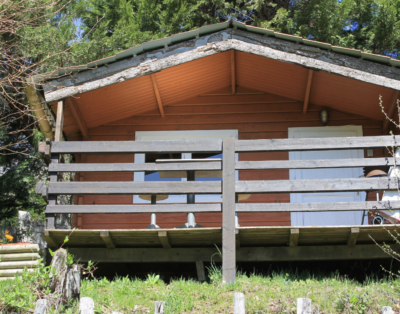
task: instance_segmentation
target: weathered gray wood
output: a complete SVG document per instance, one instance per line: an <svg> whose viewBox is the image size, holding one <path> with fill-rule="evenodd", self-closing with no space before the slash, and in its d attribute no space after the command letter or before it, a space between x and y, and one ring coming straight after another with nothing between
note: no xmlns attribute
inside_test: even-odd
<svg viewBox="0 0 400 314"><path fill-rule="evenodd" d="M246 313L245 308L245 298L243 293L234 293L233 299L234 303L234 314L244 314Z"/></svg>
<svg viewBox="0 0 400 314"><path fill-rule="evenodd" d="M36 307L34 313L35 314L46 314L47 312L47 302L49 302L45 299L38 299L36 303Z"/></svg>
<svg viewBox="0 0 400 314"><path fill-rule="evenodd" d="M60 172L125 172L148 171L186 171L191 170L200 171L221 170L221 161L212 162L199 162L165 163L144 163L140 164L136 163L105 163L107 164L97 163L93 164L87 163L53 164L49 164L49 171Z"/></svg>
<svg viewBox="0 0 400 314"><path fill-rule="evenodd" d="M320 246L274 247L242 247L236 250L236 261L240 262L277 261L303 261L344 260L373 259L385 259L392 258L375 244L369 244L367 245L357 245L351 248L346 245ZM210 256L214 255L213 259L217 262L221 261L220 257L214 254L218 252L215 248L172 248L167 250L163 248L117 248L113 250L109 250L105 248L74 248L70 247L69 252L82 262L93 260L101 262L137 262L141 263L152 262L195 262L197 261L210 262ZM395 251L400 251L400 245L393 245L391 246Z"/></svg>
<svg viewBox="0 0 400 314"><path fill-rule="evenodd" d="M56 239L54 238L48 230L45 230L42 234L42 238L48 243L49 247L53 249L57 249L60 246Z"/></svg>
<svg viewBox="0 0 400 314"><path fill-rule="evenodd" d="M54 140L57 141L62 141L63 131L64 112L64 102L65 101L61 100L59 101L58 102L57 109L56 128L55 132L55 136Z"/></svg>
<svg viewBox="0 0 400 314"><path fill-rule="evenodd" d="M351 247L355 246L360 232L360 228L354 227L351 228L351 229L347 243L348 246Z"/></svg>
<svg viewBox="0 0 400 314"><path fill-rule="evenodd" d="M203 282L207 280L206 279L204 263L203 261L196 261L196 263L197 277L199 282Z"/></svg>
<svg viewBox="0 0 400 314"><path fill-rule="evenodd" d="M370 136L366 137L343 137L321 138L316 138L276 139L250 140L236 140L235 147L236 152L261 152L284 151L297 151L320 150L330 150L337 149L335 150L356 149L367 149L386 147L400 146L400 136Z"/></svg>
<svg viewBox="0 0 400 314"><path fill-rule="evenodd" d="M170 244L167 231L158 231L158 236L163 247L163 248L168 249L172 248L171 247L171 244Z"/></svg>
<svg viewBox="0 0 400 314"><path fill-rule="evenodd" d="M163 301L155 301L155 309L154 314L165 314L164 310L165 304L165 302Z"/></svg>
<svg viewBox="0 0 400 314"><path fill-rule="evenodd" d="M63 295L64 289L64 285L65 277L68 271L67 264L67 251L61 248L54 252L54 254L50 266L53 271L49 273L50 282L49 286L52 292L56 294Z"/></svg>
<svg viewBox="0 0 400 314"><path fill-rule="evenodd" d="M294 228L296 229L290 229L290 234L289 245L290 247L294 247L298 245L299 238L300 232L298 228Z"/></svg>
<svg viewBox="0 0 400 314"><path fill-rule="evenodd" d="M108 249L114 249L116 247L113 240L112 239L108 231L100 231L100 236L103 240L105 244Z"/></svg>
<svg viewBox="0 0 400 314"><path fill-rule="evenodd" d="M80 307L79 305L80 314L94 314L94 302L92 298L88 297L82 297L80 300Z"/></svg>
<svg viewBox="0 0 400 314"><path fill-rule="evenodd" d="M46 213L57 214L64 213L75 214L82 213L87 214L110 213L178 213L201 212L221 212L221 204L161 204L159 205L85 205L55 205L46 207Z"/></svg>
<svg viewBox="0 0 400 314"><path fill-rule="evenodd" d="M328 179L306 180L281 180L259 181L236 181L236 193L249 193L253 194L262 193L280 193L295 192L299 193L306 192L338 192L361 191L372 191L393 190L397 190L398 184L397 185L398 178L362 178Z"/></svg>
<svg viewBox="0 0 400 314"><path fill-rule="evenodd" d="M235 282L236 274L236 256L235 223L235 144L235 140L232 138L223 139L223 203L222 210L223 208L222 241L222 255L223 257L222 262L223 282L229 284Z"/></svg>
<svg viewBox="0 0 400 314"><path fill-rule="evenodd" d="M221 182L215 181L205 181L183 182L172 181L156 182L135 182L129 181L121 182L79 182L50 182L49 184L48 193L54 195L68 195L72 194L76 195L103 194L107 195L110 194L118 195L135 194L191 194L221 194Z"/></svg>
<svg viewBox="0 0 400 314"><path fill-rule="evenodd" d="M384 201L370 201L366 202L343 202L309 203L236 203L236 212L315 212L338 211L350 211L373 210L391 210L400 209L400 201L394 201L388 202Z"/></svg>
<svg viewBox="0 0 400 314"><path fill-rule="evenodd" d="M337 159L315 160L277 160L255 161L237 161L235 165L235 170L247 170L282 169L310 169L333 168L351 168L355 167L378 166L393 166L395 161L393 157L386 157L384 158L369 158L347 159ZM400 159L395 163L400 165Z"/></svg>
<svg viewBox="0 0 400 314"><path fill-rule="evenodd" d="M6 254L0 254L0 260L1 262L18 261L33 261L37 260L41 258L39 254L37 253L11 253Z"/></svg>
<svg viewBox="0 0 400 314"><path fill-rule="evenodd" d="M52 154L87 154L110 153L158 153L162 152L175 153L207 152L210 153L217 152L221 152L222 148L222 140L159 140L155 141L85 141L51 142L51 150ZM39 146L40 152L44 154L43 146Z"/></svg>
<svg viewBox="0 0 400 314"><path fill-rule="evenodd" d="M80 296L81 276L81 273L82 265L73 264L71 268L70 266L66 274L63 295L63 299L65 300L64 304L65 303L69 302L67 301L78 300Z"/></svg>
<svg viewBox="0 0 400 314"><path fill-rule="evenodd" d="M382 306L381 314L391 314L393 313L392 308L388 306L384 306L383 308Z"/></svg>
<svg viewBox="0 0 400 314"><path fill-rule="evenodd" d="M312 310L311 299L305 298L298 298L297 301L297 314L312 314Z"/></svg>

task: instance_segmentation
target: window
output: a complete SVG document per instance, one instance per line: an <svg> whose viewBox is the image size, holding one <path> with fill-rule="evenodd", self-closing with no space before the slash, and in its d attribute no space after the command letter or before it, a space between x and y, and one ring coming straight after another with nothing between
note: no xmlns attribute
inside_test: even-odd
<svg viewBox="0 0 400 314"><path fill-rule="evenodd" d="M220 130L208 131L166 131L136 132L136 140L169 140L192 139L207 139L238 138L238 130ZM216 159L217 158L222 158L222 154L218 154L186 153L180 154L135 154L135 163L154 162L158 159L181 159L204 158ZM176 173L174 178L164 178L167 174L155 172L134 172L134 181L186 181L186 172L180 173ZM221 195L196 195L196 203L221 202L222 200ZM186 195L169 195L169 198L157 203L186 203ZM201 177L201 175L194 180L199 181L220 181L223 179L219 176L213 177ZM149 203L151 202L140 199L138 195L133 195L133 203ZM238 180L238 171L236 171L236 180ZM236 154L236 160L238 160L238 154Z"/></svg>

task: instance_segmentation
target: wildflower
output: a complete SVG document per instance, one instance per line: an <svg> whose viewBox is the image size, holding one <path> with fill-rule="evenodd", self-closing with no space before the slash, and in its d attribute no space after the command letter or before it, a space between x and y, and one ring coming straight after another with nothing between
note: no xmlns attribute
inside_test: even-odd
<svg viewBox="0 0 400 314"><path fill-rule="evenodd" d="M9 234L9 230L6 230L5 233L5 238L10 241L12 241L14 237L13 236Z"/></svg>

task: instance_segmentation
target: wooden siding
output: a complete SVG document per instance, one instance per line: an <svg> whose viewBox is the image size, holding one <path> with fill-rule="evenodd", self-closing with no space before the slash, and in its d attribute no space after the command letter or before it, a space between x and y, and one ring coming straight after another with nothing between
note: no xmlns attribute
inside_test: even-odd
<svg viewBox="0 0 400 314"><path fill-rule="evenodd" d="M135 140L135 131L190 130L204 130L239 129L239 139L265 139L288 138L288 127L298 127L321 126L318 116L321 107L310 105L307 114L302 114L302 102L249 105L245 104L231 105L224 104L207 107L207 105L171 105L165 108L165 118L161 118L158 109L151 110L141 115L125 119L98 127L89 129L89 140L108 141ZM85 229L139 229L147 227L150 222L150 214L93 214L91 215L81 215L81 222L79 227ZM328 126L336 126L354 124L363 126L363 132L365 136L382 135L382 122L341 112L330 110ZM290 213L239 213L239 222L241 226L290 226ZM239 175L240 180L289 180L289 170L240 170ZM92 195L83 197L83 204L132 204L132 196ZM133 181L133 173L87 173L83 176L85 181ZM134 162L134 155L127 154L123 155L85 155L85 162L92 163ZM288 152L273 152L271 153L239 153L239 160L243 161L254 160L288 160ZM186 214L182 213L175 214L157 214L157 224L163 228L173 228L186 222ZM250 197L246 202L251 203L267 202L272 203L290 203L290 194L258 194ZM222 213L197 213L196 222L206 227L220 227L222 223ZM374 150L374 157L384 157L384 150ZM73 222L75 227L78 223L78 215L73 215ZM375 200L375 193L370 193L369 200ZM75 197L75 203L79 198Z"/></svg>

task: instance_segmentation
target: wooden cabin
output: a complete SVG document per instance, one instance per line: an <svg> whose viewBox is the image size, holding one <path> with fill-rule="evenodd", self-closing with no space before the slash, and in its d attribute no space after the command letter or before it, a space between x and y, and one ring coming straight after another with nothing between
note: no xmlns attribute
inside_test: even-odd
<svg viewBox="0 0 400 314"><path fill-rule="evenodd" d="M50 246L57 246L70 231L55 229L55 213L73 213L72 227L77 228L67 245L81 260L128 261L201 261L214 253L214 243L223 246L225 259L270 260L323 259L382 258L387 256L375 247L368 235L373 235L377 241L390 241L386 230L379 226L371 226L371 216L365 218L364 213L385 205L376 201L375 191L382 191L394 185L384 185L373 179L362 178L369 170L380 169L387 171L390 165L388 147L396 146L397 137L386 136L397 129L383 114L380 102L389 118L397 118L396 102L400 97L400 60L336 46L246 25L231 20L166 38L144 43L108 58L34 77L26 93L41 122L41 129L49 140L40 147L50 157L50 185L39 185L38 191L50 199L47 213L49 225L43 236ZM187 223L187 194L195 194L195 222L204 228L176 228ZM160 229L145 229L150 225L152 208L149 194L158 195L156 222ZM327 205L311 212L305 207L328 202L332 204L363 204L341 211ZM287 184L299 180L325 182L323 188L306 189ZM74 194L74 205L58 205L55 197L60 194ZM75 183L57 182L57 173L75 171ZM75 156L75 164L59 164L59 154L70 153ZM194 190L186 173L190 163L195 171ZM344 188L334 187L342 179L353 180ZM264 182L268 188L250 187L255 182ZM177 250L183 249L190 253L183 257ZM155 190L147 189L150 183L158 186ZM232 282L232 269L225 279ZM331 161L320 167L318 161ZM342 160L353 160L346 167ZM286 188L279 189L279 183L286 183ZM224 212L230 206L236 210ZM130 190L133 181L136 190Z"/></svg>

